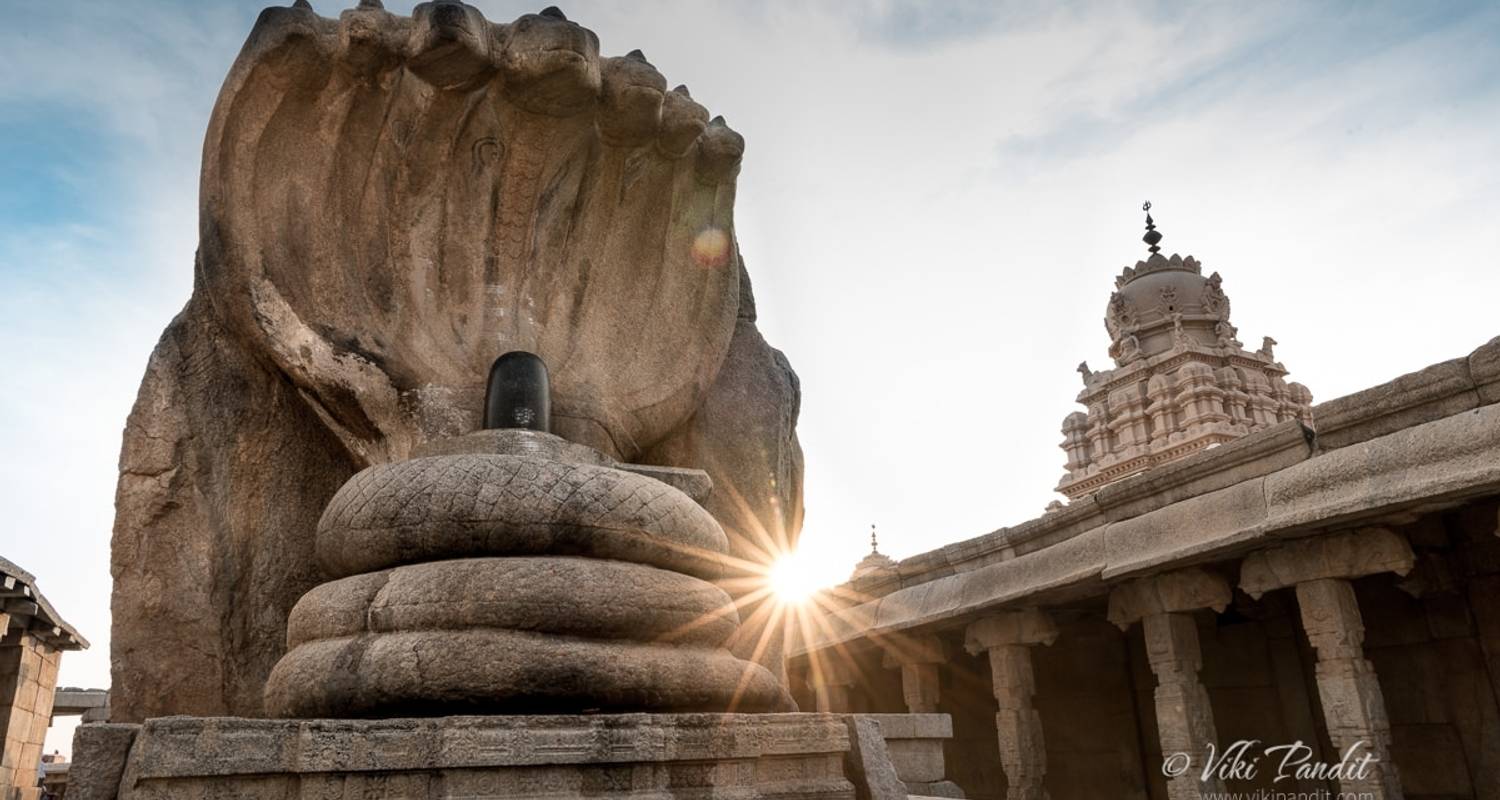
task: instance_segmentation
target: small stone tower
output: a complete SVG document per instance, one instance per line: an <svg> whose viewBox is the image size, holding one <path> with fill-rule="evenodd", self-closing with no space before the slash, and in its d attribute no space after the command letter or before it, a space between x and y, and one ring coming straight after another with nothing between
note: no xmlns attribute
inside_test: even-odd
<svg viewBox="0 0 1500 800"><path fill-rule="evenodd" d="M897 562L888 556L879 552L876 528L872 523L870 536L871 552L862 559L856 566L849 581L856 581L867 577L884 575L892 573L897 569Z"/></svg>
<svg viewBox="0 0 1500 800"><path fill-rule="evenodd" d="M1066 473L1056 489L1072 500L1089 494L1112 482L1292 418L1310 424L1311 393L1303 384L1285 382L1286 368L1273 357L1274 339L1265 337L1259 351L1246 351L1230 321L1230 304L1217 271L1204 278L1200 263L1191 256L1161 256L1158 245L1163 235L1156 230L1147 205L1146 235L1150 256L1119 274L1104 317L1116 369L1094 372L1084 363L1079 366L1085 387L1076 399L1088 410L1071 413L1064 419L1062 448L1067 454Z"/></svg>

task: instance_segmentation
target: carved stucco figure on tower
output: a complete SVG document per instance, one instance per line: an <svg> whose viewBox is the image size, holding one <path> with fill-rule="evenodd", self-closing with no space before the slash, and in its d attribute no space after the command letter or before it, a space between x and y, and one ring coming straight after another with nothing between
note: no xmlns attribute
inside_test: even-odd
<svg viewBox="0 0 1500 800"><path fill-rule="evenodd" d="M1113 481L1294 418L1310 425L1311 392L1303 385L1283 380L1288 370L1273 358L1274 340L1267 336L1260 351L1246 351L1230 318L1230 302L1217 271L1205 277L1200 263L1191 256L1161 256L1158 244L1162 237L1149 214L1146 218L1149 258L1123 270L1106 307L1105 326L1111 338L1110 354L1117 368L1093 372L1080 365L1085 387L1077 399L1088 411L1072 413L1064 420L1062 449L1067 453L1066 472L1057 489L1071 499L1085 496Z"/></svg>
<svg viewBox="0 0 1500 800"><path fill-rule="evenodd" d="M424 444L476 429L488 362L508 349L536 352L553 368L554 432L618 462L704 468L716 485L706 505L727 533L732 553L756 563L794 542L801 523L801 455L795 434L799 386L784 357L762 340L734 234L733 200L744 140L679 87L672 90L641 53L601 59L597 37L553 8L498 25L458 2L422 3L409 18L389 14L374 0L325 20L303 1L263 12L221 89L206 136L201 181L200 242L192 297L157 344L125 432L113 546L113 700L116 720L173 714L261 714L265 678L284 652L288 612L300 596L327 579L313 555L315 523L337 488L362 468L403 461ZM760 657L778 669L779 646Z"/></svg>

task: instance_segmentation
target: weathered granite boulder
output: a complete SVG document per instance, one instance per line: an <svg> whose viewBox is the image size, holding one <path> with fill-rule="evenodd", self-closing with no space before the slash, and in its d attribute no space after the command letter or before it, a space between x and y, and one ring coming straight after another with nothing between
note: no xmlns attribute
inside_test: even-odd
<svg viewBox="0 0 1500 800"><path fill-rule="evenodd" d="M424 2L406 19L366 2L330 21L302 4L263 12L221 90L205 141L195 293L154 351L123 441L114 538L113 715L123 721L168 714L260 714L264 680L282 653L291 603L326 578L314 556L314 523L337 487L364 467L402 461L425 443L477 428L485 368L499 352L535 351L553 368L555 432L621 461L707 469L717 489L708 505L727 531L733 554L765 562L764 530L790 543L800 527L800 452L796 444L797 383L784 358L760 338L734 238L733 198L743 139L656 72L641 54L601 59L596 36L551 9L504 24L488 23L469 5Z"/></svg>

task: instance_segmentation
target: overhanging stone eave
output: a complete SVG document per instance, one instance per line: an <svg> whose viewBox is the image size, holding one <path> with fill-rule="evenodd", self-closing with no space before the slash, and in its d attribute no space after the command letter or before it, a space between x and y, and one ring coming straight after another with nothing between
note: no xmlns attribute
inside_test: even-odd
<svg viewBox="0 0 1500 800"><path fill-rule="evenodd" d="M1027 596L1039 599L1050 590L1062 591L1103 574L1103 526L1073 537L1037 553L993 563L977 569L898 590L891 594L827 615L809 627L814 636L789 648L789 655L798 655L863 638L955 623L963 616L1001 607ZM1024 572L1034 569L1042 573L1029 580Z"/></svg>
<svg viewBox="0 0 1500 800"><path fill-rule="evenodd" d="M900 560L895 573L906 588L940 577L966 572L1002 560L1029 553L1101 524L1126 519L1180 500L1197 496L1311 457L1310 431L1296 421L1287 421L1182 459L1121 479L1075 500L1064 507L1010 527L954 543Z"/></svg>
<svg viewBox="0 0 1500 800"><path fill-rule="evenodd" d="M1239 555L1266 541L1353 526L1408 509L1435 510L1500 492L1500 405L1491 404L1326 452L1207 493L1193 495L1126 519L1105 522L1047 547L974 569L899 589L887 595L828 616L792 654L810 652L859 638L943 626L963 616L1004 607L1037 603L1093 584L1102 592L1108 582Z"/></svg>
<svg viewBox="0 0 1500 800"><path fill-rule="evenodd" d="M81 650L89 647L89 642L70 624L64 620L37 587L35 577L4 557L0 557L0 595L23 598L37 606L35 613L29 615L33 621L30 629L59 650Z"/></svg>

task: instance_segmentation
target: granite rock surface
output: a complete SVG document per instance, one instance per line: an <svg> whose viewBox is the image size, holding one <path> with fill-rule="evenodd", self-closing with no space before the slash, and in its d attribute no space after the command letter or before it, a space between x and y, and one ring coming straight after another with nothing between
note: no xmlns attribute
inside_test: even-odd
<svg viewBox="0 0 1500 800"><path fill-rule="evenodd" d="M406 18L365 3L330 20L301 5L264 11L221 88L205 141L194 293L154 351L124 435L112 559L114 717L126 721L167 714L259 714L265 677L284 650L287 617L296 599L329 577L319 565L313 532L322 509L344 481L364 467L404 460L425 443L477 429L486 367L497 354L517 348L539 353L553 371L555 432L621 461L706 469L717 487L710 508L730 531L731 553L761 564L768 554L747 531L773 530L794 541L800 522L800 454L794 434L798 386L784 359L760 338L734 236L733 203L743 139L679 88L672 90L644 56L601 57L596 35L552 11L497 25L466 4L425 2Z"/></svg>

